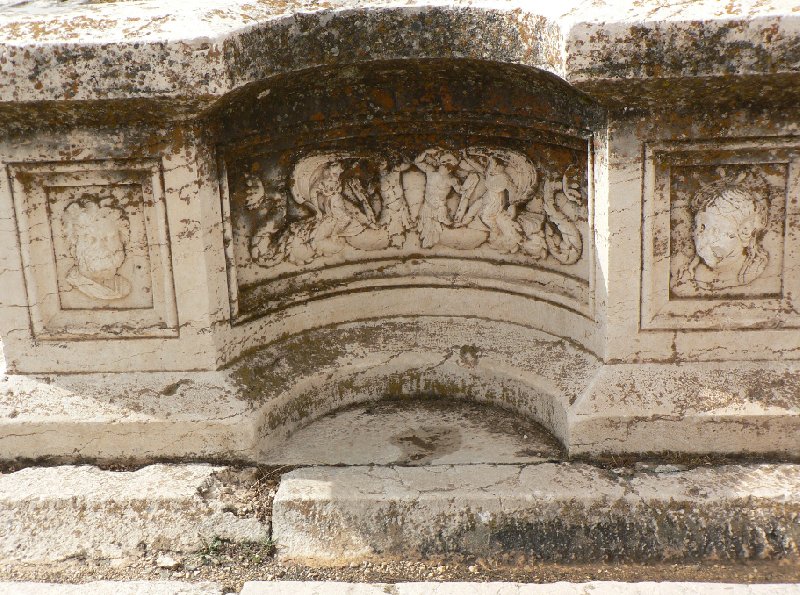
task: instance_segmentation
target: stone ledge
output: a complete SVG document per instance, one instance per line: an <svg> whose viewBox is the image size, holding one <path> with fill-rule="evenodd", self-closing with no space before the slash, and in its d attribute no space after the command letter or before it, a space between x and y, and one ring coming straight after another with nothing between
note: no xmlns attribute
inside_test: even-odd
<svg viewBox="0 0 800 595"><path fill-rule="evenodd" d="M255 518L238 517L228 509L225 491L245 489L235 484L228 490L223 490L226 468L203 465L153 465L134 472L113 472L87 466L73 467L29 468L0 476L0 522L4 536L0 543L0 557L7 561L46 562L81 556L92 558L120 558L141 552L141 548L174 551L196 551L216 536L237 541L263 541L269 534L269 527Z"/></svg>
<svg viewBox="0 0 800 595"><path fill-rule="evenodd" d="M800 457L800 364L793 362L716 362L606 365L569 342L522 326L471 319L433 317L419 320L399 319L348 324L306 332L251 353L219 372L16 375L0 376L0 460L56 458L61 461L199 458L274 463L267 455L295 431L325 414L354 403L380 400L385 397L437 396L496 404L541 424L563 444L570 455L678 452L682 453L790 457Z"/></svg>
<svg viewBox="0 0 800 595"><path fill-rule="evenodd" d="M220 587L212 583L195 583L172 581L96 581L87 583L71 584L39 583L35 582L10 582L0 583L0 595L83 595L87 594L98 595L222 595L223 591Z"/></svg>
<svg viewBox="0 0 800 595"><path fill-rule="evenodd" d="M7 8L0 19L5 62L0 72L1 101L42 101L185 97L204 99L221 96L256 80L306 68L393 59L462 58L508 62L543 69L576 84L599 83L593 88L601 96L614 93L614 82L638 79L659 80L797 74L798 17L778 2L738 5L723 12L713 3L696 3L677 8L661 3L588 3L572 0L552 8L538 6L533 11L529 2L405 2L391 1L327 2L324 9L314 9L304 2L266 2L255 5L244 0L192 3L191 9L150 1L130 6L123 3L60 6L56 9ZM671 92L650 97L653 106L670 98ZM92 85L72 85L74 81L92 79ZM36 78L16 75L29 72L41 72ZM115 56L115 68L108 68L110 56ZM790 84L774 86L785 93ZM729 89L740 98L743 90Z"/></svg>
<svg viewBox="0 0 800 595"><path fill-rule="evenodd" d="M388 593L395 595L626 595L786 595L800 593L800 586L788 584L749 585L714 583L643 582L639 583L605 582L529 584L492 582L486 583L450 583L436 582L387 584L377 583L371 584L331 582L250 582L245 584L240 595L298 595L302 594L327 595L384 595Z"/></svg>
<svg viewBox="0 0 800 595"><path fill-rule="evenodd" d="M273 507L273 538L283 559L325 564L374 559L407 559L455 553L485 557L512 553L549 561L616 560L642 561L771 558L797 555L797 541L800 537L800 467L792 465L726 466L665 473L613 473L584 464L545 464L525 466L470 465L466 466L313 468L300 469L283 476Z"/></svg>
<svg viewBox="0 0 800 595"><path fill-rule="evenodd" d="M192 373L140 373L28 376L0 376L0 459L32 459L59 457L63 460L120 459L145 461L161 458L225 458L233 460L249 458L253 440L248 404L240 399L223 374L196 372Z"/></svg>

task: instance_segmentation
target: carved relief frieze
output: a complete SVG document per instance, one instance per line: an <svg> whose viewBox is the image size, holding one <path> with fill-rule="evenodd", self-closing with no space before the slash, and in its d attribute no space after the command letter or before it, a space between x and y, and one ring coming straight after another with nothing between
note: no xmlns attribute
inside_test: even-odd
<svg viewBox="0 0 800 595"><path fill-rule="evenodd" d="M411 258L418 259L417 273L427 281L447 270L446 263L458 259L484 265L490 277L498 272L491 262L511 265L504 280L534 287L537 277L555 293L587 299L589 267L586 245L589 227L588 152L562 147L546 147L537 155L538 147L512 148L486 143L459 147L424 146L415 150L387 146L376 150L323 150L230 159L226 166L233 260L237 270L240 308L248 309L248 296L302 290L304 277L310 286L336 275L328 272L343 264L363 264L349 273L383 282L402 273L391 268ZM416 281L403 266L406 282Z"/></svg>
<svg viewBox="0 0 800 595"><path fill-rule="evenodd" d="M177 322L160 167L154 162L107 162L16 164L9 166L19 230L34 334L41 339L136 336L173 336L177 334Z"/></svg>
<svg viewBox="0 0 800 595"><path fill-rule="evenodd" d="M642 328L736 328L797 325L800 320L794 302L799 281L792 264L797 254L798 167L800 151L777 139L721 143L680 143L651 146L648 151L645 197L645 230L642 300Z"/></svg>
<svg viewBox="0 0 800 595"><path fill-rule="evenodd" d="M279 191L268 192L260 176L246 173L241 189L247 208L258 214L260 221L249 241L252 260L265 267L285 262L300 266L318 258L339 254L347 248L368 252L407 247L426 251L439 247L468 251L484 247L502 254L521 253L537 260L549 257L563 264L573 264L581 258L583 242L579 226L586 223L586 197L574 168L568 168L556 178L547 178L537 196L538 169L524 156L514 151L473 148L459 152L428 148L411 162L391 163L383 158L377 163L335 152L301 158L293 169L289 196ZM288 214L290 200L297 215L292 220Z"/></svg>

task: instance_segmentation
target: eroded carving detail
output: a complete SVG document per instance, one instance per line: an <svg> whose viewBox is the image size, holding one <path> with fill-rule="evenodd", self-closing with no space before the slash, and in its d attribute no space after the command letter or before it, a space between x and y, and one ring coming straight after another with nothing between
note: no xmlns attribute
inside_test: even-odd
<svg viewBox="0 0 800 595"><path fill-rule="evenodd" d="M63 224L71 255L76 259L76 265L67 274L66 281L75 289L92 298L108 301L124 298L131 293L131 282L117 272L126 259L126 247L130 238L130 230L127 217L124 210L114 205L114 201L109 199L97 200L85 193L80 199L69 204L65 209L63 215Z"/></svg>
<svg viewBox="0 0 800 595"><path fill-rule="evenodd" d="M679 283L689 283L700 289L713 290L748 285L761 276L769 262L769 254L762 241L767 230L769 213L769 186L762 176L750 172L737 175L728 175L717 181L703 187L692 197L690 205L693 217L692 235L695 257L679 274Z"/></svg>
<svg viewBox="0 0 800 595"><path fill-rule="evenodd" d="M561 265L575 264L583 254L583 239L577 222L586 219L586 198L578 171L573 165L560 172L543 171L523 155L513 150L479 147L457 151L431 147L410 160L391 154L379 160L335 152L307 156L299 160L292 169L290 194L280 190L280 182L254 173L247 173L240 190L245 205L258 221L250 238L250 256L256 264L267 267L286 262L296 265L306 264L319 257L333 256L348 248L365 251L407 248L428 250L440 247L463 251L485 247L502 254L522 253L536 260L550 256Z"/></svg>

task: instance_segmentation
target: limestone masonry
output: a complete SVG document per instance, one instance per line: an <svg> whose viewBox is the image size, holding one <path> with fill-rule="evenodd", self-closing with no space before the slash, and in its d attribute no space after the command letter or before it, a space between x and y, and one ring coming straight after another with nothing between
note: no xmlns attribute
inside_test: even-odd
<svg viewBox="0 0 800 595"><path fill-rule="evenodd" d="M800 17L792 2L556 2L247 2L235 0L104 2L41 0L5 5L0 15L0 330L6 369L0 380L0 459L149 460L184 457L269 463L293 431L339 407L386 397L439 396L499 405L543 426L573 455L676 453L800 457Z"/></svg>

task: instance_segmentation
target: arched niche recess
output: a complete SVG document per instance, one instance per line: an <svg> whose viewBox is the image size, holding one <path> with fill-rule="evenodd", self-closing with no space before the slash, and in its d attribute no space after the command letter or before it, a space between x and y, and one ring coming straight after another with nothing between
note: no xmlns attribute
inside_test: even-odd
<svg viewBox="0 0 800 595"><path fill-rule="evenodd" d="M369 318L436 315L474 316L524 324L595 348L593 210L594 133L603 125L603 114L596 104L554 75L519 65L463 59L381 61L347 66L314 68L254 83L229 96L208 118L207 129L217 147L235 350L230 355L312 327Z"/></svg>

